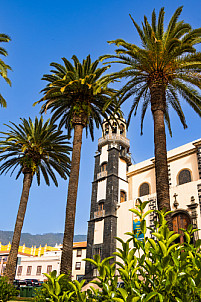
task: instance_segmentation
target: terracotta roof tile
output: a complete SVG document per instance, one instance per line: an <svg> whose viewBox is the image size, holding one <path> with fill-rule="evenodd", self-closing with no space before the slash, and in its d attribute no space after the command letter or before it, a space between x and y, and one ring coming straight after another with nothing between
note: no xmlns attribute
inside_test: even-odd
<svg viewBox="0 0 201 302"><path fill-rule="evenodd" d="M83 242L75 242L73 243L73 247L74 249L79 248L86 248L87 246L87 242L85 241Z"/></svg>

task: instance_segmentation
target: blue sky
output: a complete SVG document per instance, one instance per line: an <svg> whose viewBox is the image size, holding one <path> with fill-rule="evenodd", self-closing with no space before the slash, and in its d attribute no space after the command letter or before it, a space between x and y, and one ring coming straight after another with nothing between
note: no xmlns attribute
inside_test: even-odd
<svg viewBox="0 0 201 302"><path fill-rule="evenodd" d="M129 17L129 12L139 24L144 15L150 17L153 9L157 11L164 5L166 11L165 20L169 19L178 6L185 5L181 18L190 23L194 28L201 27L201 21L200 17L201 5L200 0L185 1L175 0L164 1L160 0L112 0L108 1L104 0L67 1L37 0L8 0L1 3L1 11L0 32L10 35L13 40L5 46L10 55L4 60L13 67L13 72L9 72L9 76L12 81L11 89L0 78L0 90L8 103L8 109L0 109L0 131L6 130L4 124L10 121L18 123L21 117L34 117L39 114L40 106L33 107L32 104L40 98L39 92L45 86L45 82L41 81L42 74L50 72L50 62L61 62L61 57L71 58L74 53L80 60L90 54L93 60L106 53L113 53L114 48L105 41L121 38L136 44L140 41ZM30 192L30 197L24 224L23 231L32 233L63 232L67 191L67 182L60 180L58 189L53 184L49 187L42 183L39 188L34 181ZM91 193L91 183L93 179L94 155L97 148L97 141L101 134L100 129L95 132L95 138L94 142L84 136L82 148L76 219L75 234L87 234L87 221L89 217ZM0 230L13 230L22 187L22 178L15 180L14 176L0 176L1 208ZM139 162L153 156L154 151L153 140L153 121L150 111L145 118L144 127L144 135L140 137L140 121L139 116L133 118L127 135L131 142L131 150L134 161ZM184 131L177 116L171 110L171 121L173 133L172 139L167 133L167 147L171 149L201 137L201 119L183 101L183 108L189 128ZM131 99L123 107L126 118L131 103Z"/></svg>

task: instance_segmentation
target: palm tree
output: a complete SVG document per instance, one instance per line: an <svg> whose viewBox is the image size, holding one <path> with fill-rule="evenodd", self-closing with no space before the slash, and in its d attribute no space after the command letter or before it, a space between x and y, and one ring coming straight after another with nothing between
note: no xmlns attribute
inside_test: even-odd
<svg viewBox="0 0 201 302"><path fill-rule="evenodd" d="M7 76L7 71L12 69L11 68L9 65L5 64L3 60L1 58L0 61L0 74L11 87L11 82ZM11 40L9 36L5 34L0 34L0 42L9 42ZM6 108L7 105L5 100L1 94L0 95L0 105L5 108ZM8 54L6 50L2 47L0 47L0 55L7 56Z"/></svg>
<svg viewBox="0 0 201 302"><path fill-rule="evenodd" d="M107 70L109 66L98 68L98 60L91 62L90 54L81 64L77 57L73 55L74 67L66 58L62 58L64 65L53 63L49 64L54 68L49 75L44 75L42 79L48 82L46 87L43 91L45 96L38 102L45 101L45 103L42 107L42 112L50 109L53 114L52 121L60 120L59 124L59 128L66 126L69 136L72 129L74 130L73 147L71 169L68 190L63 246L61 261L61 273L71 274L72 268L72 263L73 241L76 205L78 184L81 149L83 129L85 128L87 133L89 131L93 141L94 122L97 128L102 123L101 116L107 118L107 114L112 114L112 105L109 106L103 114L104 107L114 93L114 90L109 88L102 83L102 74Z"/></svg>
<svg viewBox="0 0 201 302"><path fill-rule="evenodd" d="M41 117L39 121L36 117L34 123L30 120L22 119L22 123L18 125L11 123L11 125L7 125L9 131L0 133L5 136L0 140L0 162L2 163L0 167L0 173L2 174L11 170L11 175L17 167L19 169L16 178L16 179L23 173L23 186L13 237L5 273L11 282L14 280L18 249L28 200L30 190L33 178L36 174L38 186L40 183L41 173L44 178L47 185L50 185L50 177L56 186L58 185L54 170L65 180L69 174L70 165L69 152L71 149L68 144L66 135L62 135L62 131L58 130L56 125L54 125L48 121L44 123Z"/></svg>
<svg viewBox="0 0 201 302"><path fill-rule="evenodd" d="M183 8L179 7L172 16L166 30L164 30L164 8L161 9L157 21L155 10L152 13L152 20L150 25L145 15L142 25L142 29L130 16L142 42L142 47L126 42L122 39L108 42L120 47L116 51L116 55L107 55L100 57L101 60L114 58L111 63L117 63L124 64L126 67L119 71L106 76L105 81L108 82L124 78L128 80L119 93L121 104L132 96L133 101L128 118L128 126L132 115L136 113L140 102L142 103L141 120L141 132L143 127L143 122L147 108L151 105L151 111L153 116L154 124L155 163L157 200L159 211L163 208L170 210L169 188L167 159L165 125L163 121L166 121L171 135L170 120L168 110L170 106L176 111L184 128L187 127L184 114L182 110L179 97L181 97L192 107L199 116L201 116L201 96L199 91L201 87L201 52L197 52L193 45L201 42L201 28L196 29L192 29L190 25L178 20ZM169 213L168 218L170 228L171 226L171 216Z"/></svg>

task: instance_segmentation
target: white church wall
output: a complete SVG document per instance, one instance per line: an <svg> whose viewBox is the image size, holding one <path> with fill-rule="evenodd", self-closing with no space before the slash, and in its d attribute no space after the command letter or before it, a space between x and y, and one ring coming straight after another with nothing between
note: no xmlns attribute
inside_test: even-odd
<svg viewBox="0 0 201 302"><path fill-rule="evenodd" d="M125 233L134 231L133 230L133 221L135 220L139 220L139 219L135 214L128 210L135 208L136 208L135 204L135 200L131 200L120 204L118 209L117 210L117 217L118 215L117 224L117 236L125 241L129 239L131 237L130 236L125 234ZM149 225L149 214L146 218L147 224L148 227ZM118 240L117 243L117 248L121 248L121 244ZM150 207L146 206L145 211L145 212L150 209L148 208ZM132 241L130 244L131 248L133 246Z"/></svg>
<svg viewBox="0 0 201 302"><path fill-rule="evenodd" d="M132 178L132 198L136 198L139 197L139 189L141 184L145 182L149 184L150 190L150 194L152 194L156 193L156 189L155 174L155 169L153 168L149 170L143 172L143 171L138 173L131 176L128 176Z"/></svg>
<svg viewBox="0 0 201 302"><path fill-rule="evenodd" d="M186 169L190 170L191 174L192 181L197 181L199 178L198 167L197 158L197 154L195 153L179 158L172 161L168 162L170 166L171 178L171 186L173 186L173 187L178 185L178 175L181 170Z"/></svg>

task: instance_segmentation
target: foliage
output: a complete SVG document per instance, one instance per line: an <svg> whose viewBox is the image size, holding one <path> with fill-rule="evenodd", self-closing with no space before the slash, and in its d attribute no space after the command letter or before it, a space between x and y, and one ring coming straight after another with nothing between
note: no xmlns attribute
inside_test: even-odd
<svg viewBox="0 0 201 302"><path fill-rule="evenodd" d="M58 186L57 180L53 171L55 170L62 178L66 179L69 174L70 165L69 152L72 150L67 141L67 136L62 135L62 131L58 130L56 125L49 122L49 120L44 123L42 117L41 117L39 121L36 117L34 123L29 117L29 120L21 119L22 123L18 125L11 123L11 125L5 125L10 129L6 132L1 132L4 136L0 141L0 162L3 162L0 167L0 174L7 172L12 169L11 175L18 166L19 168L16 178L27 169L32 173L32 175L36 174L38 185L40 185L40 175L42 174L47 185L50 185L49 177L52 179L56 186Z"/></svg>
<svg viewBox="0 0 201 302"><path fill-rule="evenodd" d="M4 63L4 62L1 58L0 61L0 77L1 75L10 86L11 86L11 82L7 75L8 70L12 70L10 66ZM0 34L0 43L3 42L1 43L9 42L11 39L8 35L4 34ZM5 100L1 94L0 95L0 105L5 108L6 108L7 105ZM8 54L6 50L2 47L0 47L0 55L7 56Z"/></svg>
<svg viewBox="0 0 201 302"><path fill-rule="evenodd" d="M141 132L143 129L143 123L147 108L153 106L152 89L161 86L164 93L164 117L168 125L171 134L169 111L170 105L178 115L184 128L187 128L185 117L180 104L179 96L183 98L194 110L201 117L201 97L200 93L201 83L201 52L196 51L195 45L201 42L201 28L192 29L191 25L182 21L177 21L182 11L182 7L179 7L175 12L171 18L166 29L164 27L164 8L160 9L158 20L154 9L150 23L145 15L141 28L130 15L134 26L141 40L142 47L127 42L122 39L118 39L108 42L117 46L116 55L103 55L100 60L109 59L113 59L110 63L118 63L123 64L124 68L105 77L106 82L113 81L119 79L127 79L126 83L119 91L120 100L121 104L129 98L133 96L133 102L128 119L128 125L132 114L136 115L140 103L142 102L141 121Z"/></svg>
<svg viewBox="0 0 201 302"><path fill-rule="evenodd" d="M37 103L44 102L41 112L45 112L47 109L51 110L53 121L60 120L59 127L65 126L67 129L69 134L77 121L81 118L81 121L87 132L89 131L93 141L94 122L96 127L101 126L101 117L107 118L107 114L112 114L113 112L114 104L110 105L104 112L103 109L114 94L114 90L108 87L102 80L102 75L111 66L98 67L99 59L92 62L89 54L81 63L75 55L72 58L74 65L65 58L62 58L64 65L54 62L49 65L55 69L51 70L51 74L45 74L42 79L48 82L47 86L41 91L44 93L44 97Z"/></svg>
<svg viewBox="0 0 201 302"><path fill-rule="evenodd" d="M57 277L56 275L57 271L53 271L49 274L43 274L47 277L48 281L42 285L43 287L37 294L34 298L34 302L43 302L47 299L50 301L61 302L66 301L78 301L82 302L86 301L87 297L85 292L81 292L81 290L85 282L85 280L79 283L78 281L70 281L70 278L66 277L66 275L62 274ZM65 281L65 285L64 287L64 283Z"/></svg>
<svg viewBox="0 0 201 302"><path fill-rule="evenodd" d="M118 259L113 264L109 264L113 256L102 260L99 255L95 255L93 259L85 259L97 267L98 277L91 282L99 286L97 290L92 287L85 292L81 292L84 284L84 280L80 283L77 281L68 281L68 290L62 293L59 282L65 275L56 276L56 271L47 276L48 280L48 284L44 285L51 297L51 301L91 301L142 302L163 302L182 302L186 301L191 302L197 302L201 301L201 240L197 240L194 246L191 242L193 235L197 230L190 225L187 230L183 230L186 240L184 244L174 243L181 236L169 230L165 218L168 214L158 210L154 228L147 228L146 223L146 219L153 210L145 211L148 202L143 202L139 201L138 209L130 210L141 219L140 230L137 232L127 233L130 237L125 243L121 238L116 238L121 245L114 254ZM119 277L124 283L124 288L118 288L118 281ZM147 232L151 232L154 239L147 236ZM139 235L144 234L143 240Z"/></svg>
<svg viewBox="0 0 201 302"><path fill-rule="evenodd" d="M18 296L19 292L13 285L9 284L7 278L5 277L0 277L0 300L1 302L5 302L9 300L13 297L14 297Z"/></svg>
<svg viewBox="0 0 201 302"><path fill-rule="evenodd" d="M140 202L138 209L130 210L136 214L141 221L139 232L127 233L131 237L125 242L119 238L116 239L121 243L122 247L117 249L118 251L114 253L120 260L111 266L107 260L100 261L100 257L96 255L93 259L86 259L97 267L99 274L98 281L92 281L100 287L99 295L104 299L100 301L117 301L121 302L126 301L153 301L180 302L184 301L197 302L201 300L201 283L200 279L201 273L201 255L200 250L201 240L198 240L195 245L190 243L193 233L197 231L192 229L190 225L187 230L183 230L185 235L186 241L183 245L174 243L180 235L173 232L168 229L165 216L169 214L157 210L158 219L155 223L155 228L146 229L146 218L152 211L143 212L148 202ZM124 287L117 290L117 281L114 274L115 270L115 265L121 279L124 283ZM154 239L146 236L148 230L154 237ZM144 240L138 240L140 234L144 234ZM133 247L129 248L132 242Z"/></svg>

